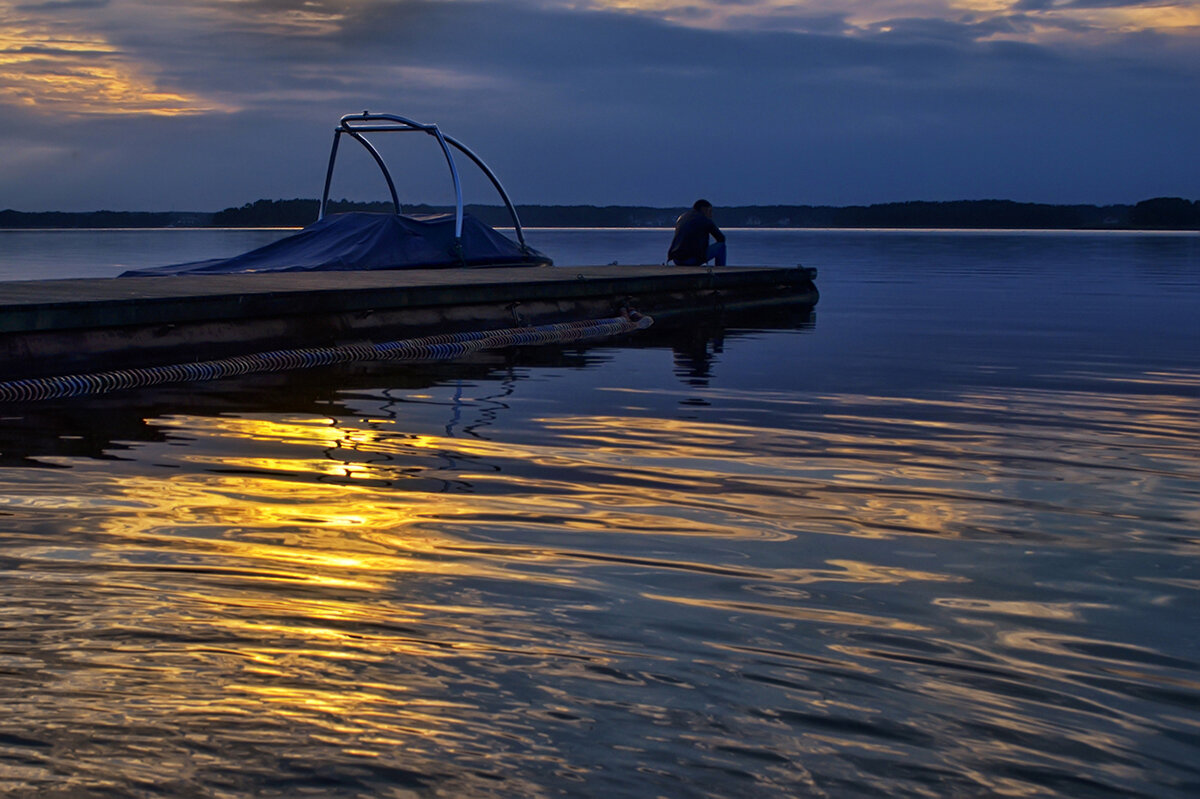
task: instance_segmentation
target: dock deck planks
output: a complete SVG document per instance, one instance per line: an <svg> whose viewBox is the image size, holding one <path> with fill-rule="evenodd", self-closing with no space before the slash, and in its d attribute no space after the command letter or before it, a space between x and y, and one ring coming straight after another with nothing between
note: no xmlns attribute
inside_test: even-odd
<svg viewBox="0 0 1200 799"><path fill-rule="evenodd" d="M61 329L130 324L156 324L218 319L251 318L262 314L355 311L381 307L437 306L532 299L560 299L626 294L746 288L787 279L796 269L765 267L734 267L714 268L647 265L613 266L525 267L478 269L399 270L362 272L319 272L155 277L70 279L0 282L0 332Z"/></svg>
<svg viewBox="0 0 1200 799"><path fill-rule="evenodd" d="M192 359L279 346L307 346L401 332L407 335L617 314L627 304L646 314L678 314L748 301L769 302L788 296L817 300L811 271L798 267L681 267L658 265L610 265L575 267L503 267L468 269L398 270L72 279L0 282L0 376L59 369L54 360L72 369L152 362L166 357Z"/></svg>

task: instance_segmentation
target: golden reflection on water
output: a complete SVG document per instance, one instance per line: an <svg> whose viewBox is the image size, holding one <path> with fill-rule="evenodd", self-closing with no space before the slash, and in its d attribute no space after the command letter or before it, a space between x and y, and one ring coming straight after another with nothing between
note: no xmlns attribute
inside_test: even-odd
<svg viewBox="0 0 1200 799"><path fill-rule="evenodd" d="M903 689L942 711L923 715L919 735L953 742L959 713L987 732L989 758L1037 760L1036 746L1058 736L1085 751L1118 753L1129 744L1119 734L1087 731L1093 719L1131 735L1142 721L1109 713L1097 695L1096 674L1132 685L1200 691L1188 677L1156 672L1155 652L1072 634L1093 614L1119 612L1117 600L988 594L959 544L1012 548L1011 565L1036 546L1103 550L1118 539L1126 551L1180 552L1196 545L1158 532L1160 508L1145 505L1146 481L1185 481L1199 471L1197 408L1173 397L1015 391L934 401L848 395L794 403L779 397L770 425L616 414L544 416L486 438L435 433L386 414L177 416L152 420L165 440L140 443L77 486L70 468L11 485L0 508L17 516L57 520L53 541L27 535L3 551L28 567L23 622L68 645L45 647L6 667L56 675L11 711L38 720L48 707L82 724L142 725L159 736L181 723L222 730L255 720L254 737L292 747L300 737L362 760L493 762L497 740L507 741L510 773L541 758L565 768L563 753L538 737L548 724L584 724L608 711L661 728L677 726L669 702L574 697L572 684L644 690L670 662L671 685L692 693L708 670L757 669L788 689L772 696L806 721L771 744L787 756L855 749L900 757L910 744L878 718L837 730L812 721L862 710L835 708L811 686L824 674L839 680L904 678ZM981 772L972 779L995 793L1028 794L1032 783ZM691 631L693 653L658 647L655 635L674 624ZM1075 727L1027 722L1029 703L1058 707ZM738 733L710 731L693 742L698 747L745 746ZM631 604L604 634L572 625L574 615L600 621ZM536 700L511 687L537 672ZM131 749L112 768L136 769L143 758ZM1194 581L1164 575L1160 584L1194 592ZM955 762L978 762L979 752L962 751Z"/></svg>
<svg viewBox="0 0 1200 799"><path fill-rule="evenodd" d="M429 557L447 549L446 532L480 523L574 533L641 534L779 541L812 534L882 538L901 536L1023 536L1035 517L1052 517L1067 529L1092 512L1070 502L1073 486L1105 479L1108 495L1127 500L1132 512L1100 509L1105 517L1138 520L1136 508L1150 481L1200 477L1194 424L1200 412L1181 397L1022 392L936 401L866 396L822 397L829 408L819 429L748 426L683 419L624 416L561 416L535 420L546 435L504 441L406 432L392 419L304 417L171 417L155 421L177 443L172 454L188 467L173 479L144 475L123 479L117 499L104 500L111 511L118 502L140 510L136 516L118 515L125 536L153 537L167 519L171 526L155 543L266 563L342 570L364 586L404 568L436 573L462 566ZM1097 453L1122 452L1108 474L1092 469ZM5 502L60 502L80 509L82 497L28 497ZM1056 423L1068 409L1087 415L1070 426Z"/></svg>
<svg viewBox="0 0 1200 799"><path fill-rule="evenodd" d="M1005 615L1035 619L1048 619L1070 621L1082 620L1082 611L1107 607L1098 603L1056 603L1015 600L988 600L972 598L943 597L933 600L934 605L945 608L980 613Z"/></svg>

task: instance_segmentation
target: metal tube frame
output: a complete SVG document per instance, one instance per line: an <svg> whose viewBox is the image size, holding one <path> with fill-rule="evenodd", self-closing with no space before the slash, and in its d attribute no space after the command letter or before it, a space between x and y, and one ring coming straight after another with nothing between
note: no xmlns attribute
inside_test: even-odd
<svg viewBox="0 0 1200 799"><path fill-rule="evenodd" d="M325 217L340 138L345 133L365 147L381 170L388 186L396 215L401 213L401 207L393 179L382 157L363 134L391 132L423 132L436 138L445 157L454 186L456 219L455 238L461 239L463 222L463 199L460 176L450 147L457 149L474 163L490 181L503 201L512 219L517 238L522 249L528 250L516 209L494 173L478 156L457 140L443 134L435 124L424 124L397 115L364 113L343 116L335 130L319 212L319 219Z"/></svg>

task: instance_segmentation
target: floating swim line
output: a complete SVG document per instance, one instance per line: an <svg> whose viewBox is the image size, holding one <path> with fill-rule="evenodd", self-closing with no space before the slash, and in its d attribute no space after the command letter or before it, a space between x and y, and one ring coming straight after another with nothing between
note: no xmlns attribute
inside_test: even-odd
<svg viewBox="0 0 1200 799"><path fill-rule="evenodd" d="M0 382L0 402L40 400L73 397L169 383L203 381L241 375L303 369L352 362L382 360L451 360L474 352L518 346L536 346L615 336L647 328L654 322L650 317L633 313L627 316L549 324L538 326L446 334L372 344L367 343L329 347L280 350L199 362Z"/></svg>

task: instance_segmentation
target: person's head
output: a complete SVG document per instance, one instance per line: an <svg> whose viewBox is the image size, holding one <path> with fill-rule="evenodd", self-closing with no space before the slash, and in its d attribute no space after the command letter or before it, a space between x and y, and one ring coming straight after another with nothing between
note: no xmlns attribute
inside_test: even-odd
<svg viewBox="0 0 1200 799"><path fill-rule="evenodd" d="M692 206L693 210L697 211L711 218L713 206L707 199L698 199Z"/></svg>

